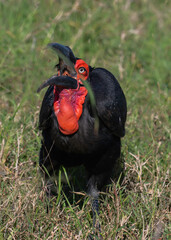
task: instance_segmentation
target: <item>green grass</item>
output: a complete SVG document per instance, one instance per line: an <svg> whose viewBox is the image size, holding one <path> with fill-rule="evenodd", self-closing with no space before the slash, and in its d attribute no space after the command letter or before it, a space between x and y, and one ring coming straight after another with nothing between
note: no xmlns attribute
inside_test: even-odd
<svg viewBox="0 0 171 240"><path fill-rule="evenodd" d="M128 107L128 115L126 127L126 135L122 142L122 150L125 160L126 175L122 186L112 184L108 193L102 195L99 220L101 224L103 239L115 239L159 239L161 234L163 240L169 239L169 200L170 195L169 180L171 123L170 119L171 113L171 53L170 44L171 34L170 1L144 0L133 1L129 0L83 1L79 0L73 1L45 1L8 0L10 1L0 1L0 114L0 181L1 187L0 196L0 239L49 239L85 239L92 230L91 205L89 199L85 196L78 196L82 201L82 205L77 204L75 200L68 202L68 198L61 192L57 199L53 199L53 206L49 214L46 213L46 199L38 165L38 154L41 136L38 130L38 118L40 107L44 92L37 94L36 89L41 83L55 72L53 67L58 61L57 57L45 48L48 42L57 42L72 47L75 55L82 58L92 66L106 68L112 72L119 81L126 95ZM157 229L160 233L157 237Z"/></svg>

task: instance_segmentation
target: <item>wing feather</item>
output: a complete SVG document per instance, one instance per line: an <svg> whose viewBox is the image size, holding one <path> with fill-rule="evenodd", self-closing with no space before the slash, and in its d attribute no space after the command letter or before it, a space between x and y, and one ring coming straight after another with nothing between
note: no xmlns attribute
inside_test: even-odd
<svg viewBox="0 0 171 240"><path fill-rule="evenodd" d="M100 68L95 68L90 74L90 83L92 87L92 89L95 95L97 112L99 117L105 125L108 129L109 128L112 133L117 136L122 137L125 135L125 124L127 112L127 108L126 101L124 94L118 82L114 76L108 71L106 69Z"/></svg>
<svg viewBox="0 0 171 240"><path fill-rule="evenodd" d="M54 99L53 88L55 87L51 86L50 86L46 92L44 98L42 102L42 104L39 117L39 129L41 130L45 129L49 127L50 120L53 108L53 103Z"/></svg>

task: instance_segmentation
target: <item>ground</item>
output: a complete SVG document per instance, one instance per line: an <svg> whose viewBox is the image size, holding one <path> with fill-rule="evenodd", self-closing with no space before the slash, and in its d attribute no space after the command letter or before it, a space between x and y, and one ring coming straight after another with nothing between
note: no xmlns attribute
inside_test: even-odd
<svg viewBox="0 0 171 240"><path fill-rule="evenodd" d="M99 220L101 224L102 235L104 239L143 239L164 240L169 238L169 199L170 195L169 182L169 172L171 124L171 97L170 93L171 85L171 50L170 46L171 32L171 20L170 16L171 2L166 0L139 0L135 1L127 0L83 1L79 0L65 1L46 0L42 1L12 0L6 1L0 0L0 7L0 97L0 177L1 191L0 206L1 210L0 219L0 239L49 239L86 239L92 229L91 206L89 199L82 190L79 194L82 205L77 203L78 193L73 194L73 200L69 201L60 185L60 174L58 179L59 191L58 197L53 200L51 211L46 214L46 199L38 164L38 153L40 146L41 136L38 130L38 116L42 99L45 91L37 95L36 90L41 83L55 73L54 66L57 62L57 56L45 48L49 42L57 42L71 47L77 57L80 57L92 66L106 68L115 75L123 89L127 99L128 109L128 115L126 127L126 135L122 140L122 155L125 161L125 178L122 184L112 183L107 193L102 193ZM64 168L60 171L65 173Z"/></svg>

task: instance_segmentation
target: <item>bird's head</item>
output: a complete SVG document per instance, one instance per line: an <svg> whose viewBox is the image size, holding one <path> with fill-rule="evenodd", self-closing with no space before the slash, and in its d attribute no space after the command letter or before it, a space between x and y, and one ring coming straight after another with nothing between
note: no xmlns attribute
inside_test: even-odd
<svg viewBox="0 0 171 240"><path fill-rule="evenodd" d="M88 64L81 59L75 57L72 51L69 47L56 43L51 43L47 46L51 48L59 55L59 63L56 65L57 69L57 74L53 76L47 80L37 89L38 93L42 89L50 85L54 86L53 87L54 98L53 107L54 113L57 119L59 129L62 134L69 135L73 134L78 131L79 127L79 120L82 114L83 110L83 105L88 92L87 88L85 87L86 81L89 77L89 68Z"/></svg>
<svg viewBox="0 0 171 240"><path fill-rule="evenodd" d="M52 77L47 80L39 87L37 91L39 92L40 91L44 88L50 85L55 85L53 86L62 87L68 89L78 89L82 84L83 86L83 81L87 80L89 76L89 66L86 62L81 59L75 57L71 49L67 46L62 45L57 43L51 43L47 45L52 49L58 54L59 58L59 63L56 65L57 69L57 75L52 76Z"/></svg>

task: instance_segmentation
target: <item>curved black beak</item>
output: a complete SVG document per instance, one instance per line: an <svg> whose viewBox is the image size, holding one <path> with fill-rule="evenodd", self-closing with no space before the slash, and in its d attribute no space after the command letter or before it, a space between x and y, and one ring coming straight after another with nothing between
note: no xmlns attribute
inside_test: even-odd
<svg viewBox="0 0 171 240"><path fill-rule="evenodd" d="M77 81L76 79L66 76L55 76L57 75L53 76L47 80L42 84L40 86L37 90L37 94L38 93L44 88L50 85L55 85L59 87L62 87L68 89L77 89L78 86Z"/></svg>
<svg viewBox="0 0 171 240"><path fill-rule="evenodd" d="M61 59L68 65L74 69L72 70L75 70L74 66L76 62L76 58L73 53L71 49L67 46L62 45L58 43L50 43L46 46L49 47L55 51L58 55L60 59Z"/></svg>

